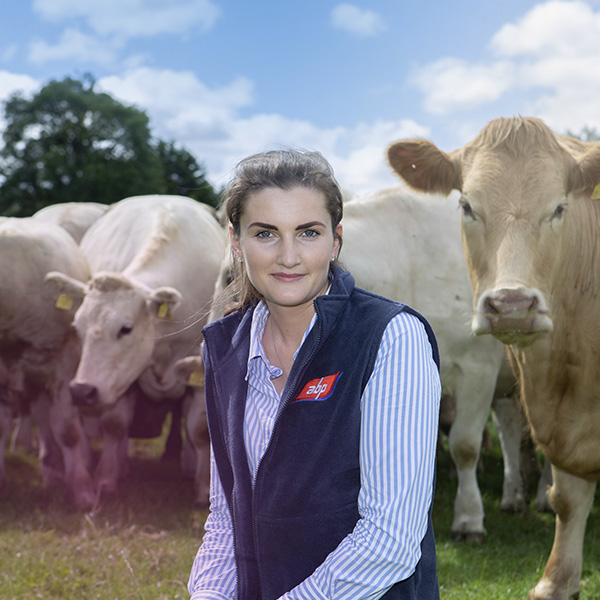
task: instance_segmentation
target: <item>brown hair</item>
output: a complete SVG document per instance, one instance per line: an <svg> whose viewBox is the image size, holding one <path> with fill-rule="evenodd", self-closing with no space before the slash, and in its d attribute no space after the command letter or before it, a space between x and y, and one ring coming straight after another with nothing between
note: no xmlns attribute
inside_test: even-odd
<svg viewBox="0 0 600 600"><path fill-rule="evenodd" d="M336 233L336 228L343 216L343 207L342 192L329 163L320 152L285 148L256 154L248 157L239 162L235 168L234 175L224 192L222 206L236 236L240 235L240 219L249 195L268 188L276 188L288 190L298 187L308 188L323 195L326 209L331 217L334 236L340 240L340 250L342 241ZM235 261L233 279L230 285L232 289L228 290L227 297L236 299L236 308L245 307L261 297L248 278L241 263Z"/></svg>

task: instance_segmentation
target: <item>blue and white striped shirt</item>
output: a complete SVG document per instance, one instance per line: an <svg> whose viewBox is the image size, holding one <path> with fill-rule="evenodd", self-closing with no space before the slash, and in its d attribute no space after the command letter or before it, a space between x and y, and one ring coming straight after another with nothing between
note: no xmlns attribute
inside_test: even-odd
<svg viewBox="0 0 600 600"><path fill-rule="evenodd" d="M282 596L283 600L375 600L383 596L392 585L412 575L420 556L420 544L427 528L427 514L432 498L441 383L424 326L415 316L401 312L390 321L383 335L372 374L361 398L361 431L360 452L361 486L358 502L361 517L354 529L313 573L310 577ZM211 511L205 524L205 535L192 567L188 585L192 600L235 600L237 589L231 517L214 462L211 457ZM270 438L280 400L271 380L282 372L269 363L261 341L269 311L262 302L257 307L253 316L247 374L248 388L245 422L245 441L250 471L254 475ZM316 316L307 329L302 344L316 320Z"/></svg>

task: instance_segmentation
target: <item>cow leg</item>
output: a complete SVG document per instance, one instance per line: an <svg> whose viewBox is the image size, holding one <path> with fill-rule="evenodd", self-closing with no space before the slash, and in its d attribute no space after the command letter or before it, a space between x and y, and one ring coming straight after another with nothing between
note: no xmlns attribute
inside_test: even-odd
<svg viewBox="0 0 600 600"><path fill-rule="evenodd" d="M12 422L12 409L10 405L6 403L0 397L0 490L4 488L6 484L5 459L4 458L5 447L10 433Z"/></svg>
<svg viewBox="0 0 600 600"><path fill-rule="evenodd" d="M103 446L94 477L99 492L113 493L117 487L117 481L125 477L128 471L128 457L129 427L132 421L135 404L135 393L130 390L119 398L113 407L104 410L100 419L103 439Z"/></svg>
<svg viewBox="0 0 600 600"><path fill-rule="evenodd" d="M534 503L534 508L540 512L552 512L553 510L550 504L548 493L549 493L549 489L552 484L552 472L551 463L544 457L544 465L543 465L536 492L536 497Z"/></svg>
<svg viewBox="0 0 600 600"><path fill-rule="evenodd" d="M181 456L183 443L182 436L182 420L183 416L181 399L176 399L173 404L173 408L171 412L171 425L165 445L165 449L161 459L166 461L174 459L179 461Z"/></svg>
<svg viewBox="0 0 600 600"><path fill-rule="evenodd" d="M38 459L43 481L46 486L54 484L65 485L65 472L61 448L59 446L56 441L52 430L50 414L51 402L49 395L45 391L36 393L31 402L31 414L39 433Z"/></svg>
<svg viewBox="0 0 600 600"><path fill-rule="evenodd" d="M10 448L12 452L20 451L27 454L34 454L34 434L31 413L26 414L22 413L16 417L13 432L10 443Z"/></svg>
<svg viewBox="0 0 600 600"><path fill-rule="evenodd" d="M194 477L195 501L196 506L200 508L207 508L209 504L210 460L210 442L208 430L205 400L203 388L195 388L193 393L187 393L183 403L186 433L186 446L191 445L194 451L195 464ZM187 471L186 466L182 463L182 470Z"/></svg>
<svg viewBox="0 0 600 600"><path fill-rule="evenodd" d="M550 503L556 514L555 534L553 546L541 580L530 592L528 598L532 600L564 600L572 597L577 598L579 594L583 554L583 543L587 519L593 503L596 484L565 472L552 465L553 484L548 494Z"/></svg>
<svg viewBox="0 0 600 600"><path fill-rule="evenodd" d="M499 435L499 439L502 450L504 470L503 489L500 510L517 513L524 513L527 507L527 502L521 470L521 446L524 427L520 405L514 396L495 398L492 405L492 416Z"/></svg>
<svg viewBox="0 0 600 600"><path fill-rule="evenodd" d="M464 374L456 392L456 417L449 434L449 446L452 458L457 468L458 486L454 506L454 516L451 532L454 539L463 539L467 541L482 541L485 537L483 502L478 485L476 471L481 447L483 431L490 411L495 383L494 379L485 369L477 370L473 369L467 378Z"/></svg>
<svg viewBox="0 0 600 600"><path fill-rule="evenodd" d="M83 429L78 410L72 403L67 383L63 382L56 385L54 397L50 407L50 423L52 432L56 441L61 448L64 466L65 482L77 507L89 511L95 504L96 495L93 483L88 469L90 453L89 443Z"/></svg>

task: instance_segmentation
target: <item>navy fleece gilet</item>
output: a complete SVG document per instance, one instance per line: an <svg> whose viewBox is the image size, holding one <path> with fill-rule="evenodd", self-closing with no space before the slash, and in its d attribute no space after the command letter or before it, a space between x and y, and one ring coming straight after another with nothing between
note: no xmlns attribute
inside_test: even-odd
<svg viewBox="0 0 600 600"><path fill-rule="evenodd" d="M380 297L355 287L352 275L336 267L329 295L319 297L314 301L318 319L298 354L282 396L281 406L269 445L259 465L253 490L243 436L245 404L247 389L246 375L252 309L232 314L205 327L206 399L210 433L219 474L232 514L239 600L274 600L306 579L353 529L359 519L358 500L360 485L359 452L360 428L360 399L372 371L383 333L390 320L401 311L407 311L421 319L428 333L434 358L439 367L437 344L433 332L425 319L407 306ZM427 532L421 544L422 556L412 576L394 585L383 597L387 600L437 600L439 596L436 568L435 546L430 507Z"/></svg>

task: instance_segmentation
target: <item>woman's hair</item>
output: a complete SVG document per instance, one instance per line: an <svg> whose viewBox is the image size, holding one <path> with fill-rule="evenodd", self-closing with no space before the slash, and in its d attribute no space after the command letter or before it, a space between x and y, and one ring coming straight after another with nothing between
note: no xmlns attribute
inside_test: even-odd
<svg viewBox="0 0 600 600"><path fill-rule="evenodd" d="M341 222L343 214L343 203L341 189L327 160L318 152L286 148L251 155L237 164L233 177L223 193L222 207L228 220L231 223L235 237L240 235L240 220L249 196L268 188L278 188L286 191L298 187L306 188L322 194L325 200L325 206L331 218L334 237L338 238L341 246L342 241L336 232L337 225ZM262 296L249 280L242 263L234 260L234 269L233 278L226 298L234 299L236 307L229 307L228 313L234 308L245 307Z"/></svg>

